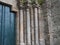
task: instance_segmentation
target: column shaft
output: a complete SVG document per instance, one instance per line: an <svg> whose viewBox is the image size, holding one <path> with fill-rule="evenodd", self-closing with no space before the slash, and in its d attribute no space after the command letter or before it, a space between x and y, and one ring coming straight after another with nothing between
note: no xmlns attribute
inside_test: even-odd
<svg viewBox="0 0 60 45"><path fill-rule="evenodd" d="M20 13L20 45L23 45L23 10L21 8Z"/></svg>
<svg viewBox="0 0 60 45"><path fill-rule="evenodd" d="M37 8L33 9L35 10L35 35L36 45L38 45L38 14L37 16L38 12L37 14Z"/></svg>
<svg viewBox="0 0 60 45"><path fill-rule="evenodd" d="M28 7L27 10L27 41L28 45L32 44L31 43L31 39L30 32L30 11Z"/></svg>

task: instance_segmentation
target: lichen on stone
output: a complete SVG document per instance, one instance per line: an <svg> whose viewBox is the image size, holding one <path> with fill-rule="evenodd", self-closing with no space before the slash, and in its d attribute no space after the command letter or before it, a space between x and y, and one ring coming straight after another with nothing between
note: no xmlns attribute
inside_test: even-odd
<svg viewBox="0 0 60 45"><path fill-rule="evenodd" d="M41 6L44 2L44 0L38 0L38 2Z"/></svg>
<svg viewBox="0 0 60 45"><path fill-rule="evenodd" d="M37 0L40 5L42 5L44 2L44 0ZM35 3L35 0L31 0L31 3ZM23 0L23 4L25 1L27 0Z"/></svg>

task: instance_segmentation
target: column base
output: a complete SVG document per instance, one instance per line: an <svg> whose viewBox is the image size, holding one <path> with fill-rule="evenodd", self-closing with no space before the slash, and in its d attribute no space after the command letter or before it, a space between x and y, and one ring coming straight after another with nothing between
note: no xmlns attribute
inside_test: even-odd
<svg viewBox="0 0 60 45"><path fill-rule="evenodd" d="M45 45L45 40L44 39L40 39L40 45Z"/></svg>
<svg viewBox="0 0 60 45"><path fill-rule="evenodd" d="M30 45L31 45L31 43L27 44Z"/></svg>
<svg viewBox="0 0 60 45"><path fill-rule="evenodd" d="M26 45L24 43L20 43L20 45Z"/></svg>

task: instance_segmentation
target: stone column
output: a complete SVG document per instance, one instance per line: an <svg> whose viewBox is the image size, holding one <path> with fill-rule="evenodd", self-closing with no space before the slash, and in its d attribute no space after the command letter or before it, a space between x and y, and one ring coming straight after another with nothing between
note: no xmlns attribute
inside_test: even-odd
<svg viewBox="0 0 60 45"><path fill-rule="evenodd" d="M20 5L20 45L24 45L23 38L23 7L24 6Z"/></svg>
<svg viewBox="0 0 60 45"><path fill-rule="evenodd" d="M29 0L27 0L25 3L25 7L27 19L26 18L27 23L26 21L27 25L26 24L27 28L27 32L26 37L27 35L26 39L26 43L28 44L25 45L31 45L31 35L30 24L30 4Z"/></svg>
<svg viewBox="0 0 60 45"><path fill-rule="evenodd" d="M38 45L39 45L38 40L38 14L37 9L38 11L37 6L38 5L33 4L34 12L34 29L35 27L34 32L35 43L33 44Z"/></svg>
<svg viewBox="0 0 60 45"><path fill-rule="evenodd" d="M28 8L26 9L27 13L27 41L28 45L31 45L31 41L30 30L30 9Z"/></svg>

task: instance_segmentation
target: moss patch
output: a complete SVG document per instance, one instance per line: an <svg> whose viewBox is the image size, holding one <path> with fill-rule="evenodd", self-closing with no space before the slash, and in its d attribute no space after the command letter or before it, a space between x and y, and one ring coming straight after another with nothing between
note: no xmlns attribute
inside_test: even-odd
<svg viewBox="0 0 60 45"><path fill-rule="evenodd" d="M44 0L38 0L38 2L41 6L44 2Z"/></svg>
<svg viewBox="0 0 60 45"><path fill-rule="evenodd" d="M41 6L43 4L45 0L38 0L38 2ZM31 3L35 3L35 0L31 0ZM21 3L23 3L27 0L23 0L23 2Z"/></svg>
<svg viewBox="0 0 60 45"><path fill-rule="evenodd" d="M38 2L41 6L43 4L45 0L38 0ZM35 3L35 0L31 0L32 3Z"/></svg>

